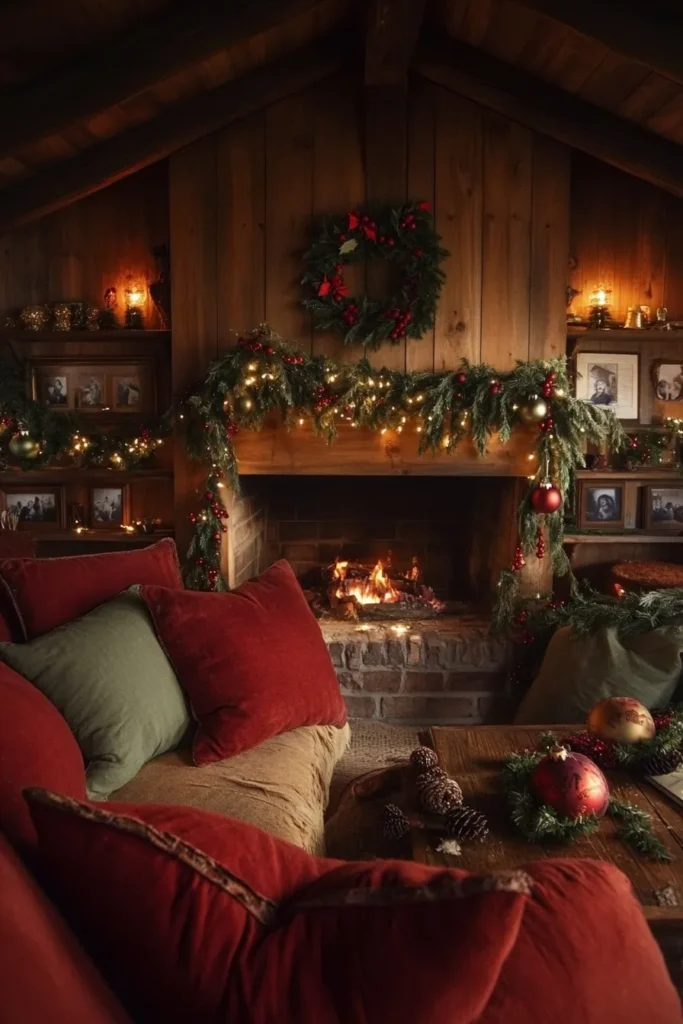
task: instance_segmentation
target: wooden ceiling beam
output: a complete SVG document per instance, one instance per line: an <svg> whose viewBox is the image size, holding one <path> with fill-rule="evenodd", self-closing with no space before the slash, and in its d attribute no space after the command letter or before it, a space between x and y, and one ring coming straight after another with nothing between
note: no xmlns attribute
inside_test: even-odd
<svg viewBox="0 0 683 1024"><path fill-rule="evenodd" d="M369 0L366 19L365 81L367 85L399 85L405 82L418 38L425 12L426 0Z"/></svg>
<svg viewBox="0 0 683 1024"><path fill-rule="evenodd" d="M498 113L567 145L576 148L663 189L679 197L683 197L683 148L596 107L463 43L431 34L419 44L413 67L425 77Z"/></svg>
<svg viewBox="0 0 683 1024"><path fill-rule="evenodd" d="M167 17L132 31L123 41L98 47L86 57L54 71L47 78L33 82L7 98L0 111L0 158L14 155L42 139L127 100L182 70L277 24L313 8L321 0L195 0L190 4L184 4Z"/></svg>
<svg viewBox="0 0 683 1024"><path fill-rule="evenodd" d="M239 119L310 86L340 70L344 63L347 41L336 38L297 50L276 62L220 87L168 108L154 120L138 126L84 151L78 155L0 193L0 234L77 200L161 159L232 121Z"/></svg>
<svg viewBox="0 0 683 1024"><path fill-rule="evenodd" d="M549 17L587 36L600 41L603 45L624 57L641 63L655 72L683 84L683 52L680 45L683 34L683 17L669 8L665 11L623 0L619 3L609 3L593 0L516 0L521 4Z"/></svg>

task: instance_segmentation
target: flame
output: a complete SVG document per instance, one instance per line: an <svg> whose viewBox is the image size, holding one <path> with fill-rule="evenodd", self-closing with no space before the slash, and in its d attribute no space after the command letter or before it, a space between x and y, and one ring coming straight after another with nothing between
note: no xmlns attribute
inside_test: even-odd
<svg viewBox="0 0 683 1024"><path fill-rule="evenodd" d="M386 573L382 561L378 561L373 569L366 579L352 580L347 580L348 561L337 559L333 567L333 578L340 581L335 595L339 598L354 596L360 604L397 603L400 599L400 595Z"/></svg>

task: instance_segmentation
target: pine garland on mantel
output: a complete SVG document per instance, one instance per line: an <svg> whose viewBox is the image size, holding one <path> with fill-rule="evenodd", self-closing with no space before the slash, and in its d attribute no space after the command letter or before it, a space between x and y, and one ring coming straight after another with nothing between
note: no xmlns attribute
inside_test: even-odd
<svg viewBox="0 0 683 1024"><path fill-rule="evenodd" d="M519 546L513 569L502 572L500 597L507 608L513 607L519 569L524 563L524 555L545 553L538 534L544 522L548 527L554 572L561 574L569 569L563 546L563 508L544 515L534 509L534 496L551 481L566 497L576 469L583 467L585 440L619 451L628 441L618 420L609 409L572 398L564 360L518 362L514 369L504 374L485 364L468 364L444 372L409 372L374 368L364 359L356 363L338 363L326 356L309 356L286 343L266 324L238 340L235 348L211 365L204 380L185 396L178 411L190 455L210 465L201 507L190 517L196 530L187 555L186 584L195 589L225 589L220 572L221 535L227 530L219 489L227 483L238 491L239 475L233 440L240 430L258 430L269 415L277 412L288 429L310 419L316 434L328 442L333 441L340 423L371 430L392 430L414 434L417 451L453 454L464 437L471 436L481 457L485 455L489 438L496 433L507 443L527 405L542 396L548 408L538 427L535 452L530 455L527 492L519 508Z"/></svg>

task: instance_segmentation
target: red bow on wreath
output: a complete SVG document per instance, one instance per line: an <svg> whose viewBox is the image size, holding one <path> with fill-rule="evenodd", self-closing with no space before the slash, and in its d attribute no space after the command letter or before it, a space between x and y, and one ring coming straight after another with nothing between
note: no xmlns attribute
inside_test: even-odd
<svg viewBox="0 0 683 1024"><path fill-rule="evenodd" d="M359 216L355 211L351 211L348 216L348 230L352 231L360 228L367 239L373 242L377 240L377 226L375 222L371 220L368 215Z"/></svg>
<svg viewBox="0 0 683 1024"><path fill-rule="evenodd" d="M330 293L331 289L331 284L326 275L324 275L321 283L318 288L317 292L318 296L324 297Z"/></svg>

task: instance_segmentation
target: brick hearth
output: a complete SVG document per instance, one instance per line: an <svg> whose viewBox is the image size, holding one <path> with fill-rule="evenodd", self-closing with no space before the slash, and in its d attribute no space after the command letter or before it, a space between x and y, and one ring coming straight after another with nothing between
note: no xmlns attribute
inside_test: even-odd
<svg viewBox="0 0 683 1024"><path fill-rule="evenodd" d="M323 620L321 626L347 706L350 717L428 724L435 722L457 724L503 721L507 719L508 703L505 685L508 650L505 644L489 637L487 621L480 617L464 615L406 623L400 626L377 624L370 625Z"/></svg>

